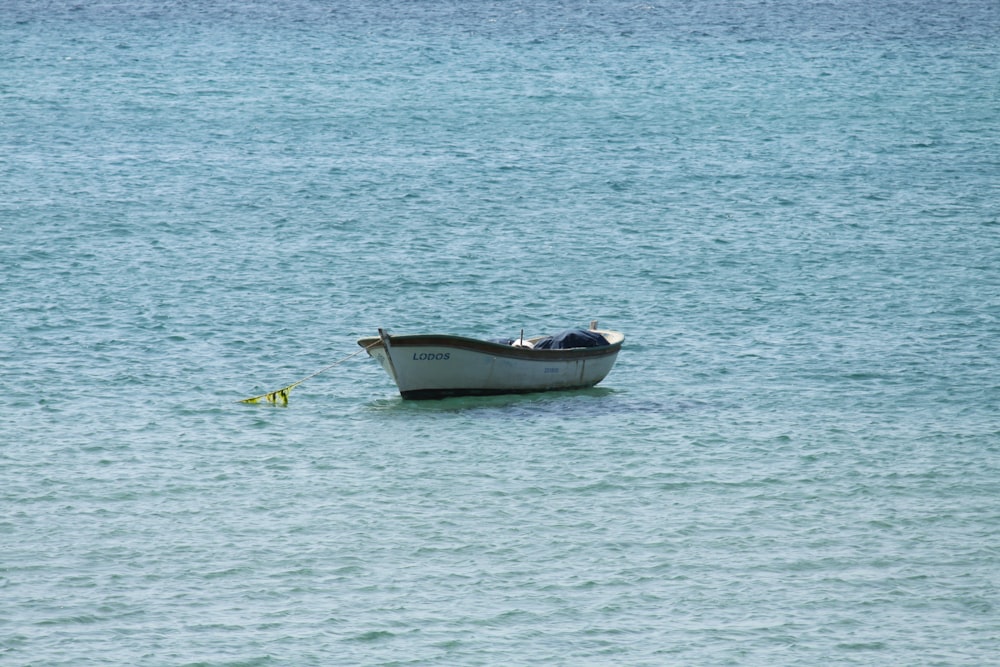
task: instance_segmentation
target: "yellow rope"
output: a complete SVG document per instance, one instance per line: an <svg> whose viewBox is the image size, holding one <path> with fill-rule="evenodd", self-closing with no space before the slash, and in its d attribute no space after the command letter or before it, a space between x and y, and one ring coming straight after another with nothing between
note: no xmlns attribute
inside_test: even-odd
<svg viewBox="0 0 1000 667"><path fill-rule="evenodd" d="M293 388L314 377L382 343L381 339L361 349L334 363L280 389L267 393L241 400L238 402L248 404L258 404L263 398L272 405L277 405L288 406L288 394Z"/></svg>

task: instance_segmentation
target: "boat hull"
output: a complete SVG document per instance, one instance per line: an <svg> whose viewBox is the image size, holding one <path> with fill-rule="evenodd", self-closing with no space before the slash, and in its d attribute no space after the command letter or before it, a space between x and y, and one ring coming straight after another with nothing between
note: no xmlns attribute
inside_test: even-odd
<svg viewBox="0 0 1000 667"><path fill-rule="evenodd" d="M624 338L619 332L599 331L611 343L605 347L533 350L457 336L435 335L410 335L361 338L358 342L376 359L395 382L403 399L430 399L457 396L524 393L585 388L596 385L609 374L617 358Z"/></svg>

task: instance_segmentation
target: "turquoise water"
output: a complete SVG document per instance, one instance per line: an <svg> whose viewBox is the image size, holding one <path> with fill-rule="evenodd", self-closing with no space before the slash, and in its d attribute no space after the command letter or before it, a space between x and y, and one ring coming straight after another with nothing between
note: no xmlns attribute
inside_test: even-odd
<svg viewBox="0 0 1000 667"><path fill-rule="evenodd" d="M0 663L14 665L637 665L996 664L1000 626L1000 6L993 0L954 2L520 2L10 2L0 5L0 306ZM488 337L551 332L595 320L628 336L615 370L592 391L405 403L376 362L358 356L295 388L288 408L240 405L238 399L280 387L343 358L377 328Z"/></svg>

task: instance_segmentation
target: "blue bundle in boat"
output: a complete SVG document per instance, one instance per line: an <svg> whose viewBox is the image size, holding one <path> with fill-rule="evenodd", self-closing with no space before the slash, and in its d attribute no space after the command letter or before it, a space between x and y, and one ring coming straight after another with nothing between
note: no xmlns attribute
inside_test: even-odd
<svg viewBox="0 0 1000 667"><path fill-rule="evenodd" d="M597 347L610 345L608 341L599 332L581 329L571 329L552 336L547 337L535 342L534 349L564 349Z"/></svg>

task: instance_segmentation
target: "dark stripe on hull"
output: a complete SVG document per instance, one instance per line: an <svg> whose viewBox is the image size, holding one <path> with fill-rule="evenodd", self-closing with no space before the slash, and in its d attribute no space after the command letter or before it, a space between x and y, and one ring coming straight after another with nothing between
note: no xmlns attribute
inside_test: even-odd
<svg viewBox="0 0 1000 667"><path fill-rule="evenodd" d="M468 396L485 396L538 393L553 391L569 391L590 388L598 383L593 383L577 386L527 389L477 389L473 388L465 389L454 388L446 389L431 389L413 390L400 393L403 399L410 400L430 400Z"/></svg>
<svg viewBox="0 0 1000 667"><path fill-rule="evenodd" d="M465 350L482 353L501 358L546 361L568 361L603 357L616 354L622 346L621 342L593 348L547 349L540 350L517 348L511 346L457 336L437 335L401 335L390 337L391 346L395 348L422 347L435 347ZM369 337L358 340L358 344L363 347L378 343L378 338Z"/></svg>

